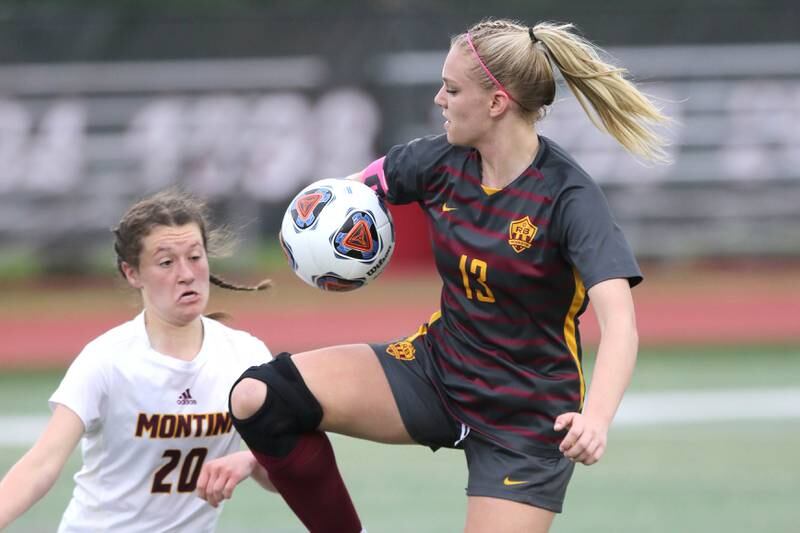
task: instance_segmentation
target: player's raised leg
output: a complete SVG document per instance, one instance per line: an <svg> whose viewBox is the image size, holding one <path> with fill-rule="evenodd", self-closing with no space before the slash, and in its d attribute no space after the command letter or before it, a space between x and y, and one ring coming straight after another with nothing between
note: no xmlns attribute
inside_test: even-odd
<svg viewBox="0 0 800 533"><path fill-rule="evenodd" d="M414 443L405 428L388 381L381 365L371 347L365 344L355 344L327 348L296 354L292 358L309 388L322 406L323 416L320 429L380 442L398 444L410 444Z"/></svg>
<svg viewBox="0 0 800 533"><path fill-rule="evenodd" d="M405 429L385 374L372 349L366 345L347 345L297 354L291 357L282 353L273 362L248 370L231 391L231 411L236 427L261 464L268 470L271 480L295 513L312 532L344 532L360 530L360 523L335 462L333 451L327 438L320 430L332 431L383 442L413 443Z"/></svg>

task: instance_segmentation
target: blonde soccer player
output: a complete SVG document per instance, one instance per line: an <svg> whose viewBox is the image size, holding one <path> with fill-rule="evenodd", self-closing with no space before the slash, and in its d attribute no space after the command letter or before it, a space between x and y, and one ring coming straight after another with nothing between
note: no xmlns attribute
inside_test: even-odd
<svg viewBox="0 0 800 533"><path fill-rule="evenodd" d="M307 469L310 451L321 447L322 431L332 431L379 442L463 449L468 464L466 533L546 532L562 506L575 463L594 464L605 455L608 430L633 371L637 353L637 336L631 288L643 280L636 260L597 183L563 148L537 131L538 122L554 102L557 70L596 122L629 151L644 158L662 159L662 142L651 127L667 119L624 75L624 70L604 61L597 48L564 25L540 23L530 27L506 19L479 22L453 39L442 69L442 85L433 100L442 110L444 132L398 145L352 178L362 180L392 204L416 203L427 217L437 270L442 280L441 307L414 335L388 343L347 345L276 357L272 362L246 372L231 391L231 409L237 429L299 517L311 524L322 508L321 498L307 497L324 465ZM590 388L584 375L578 321L591 300L602 334ZM355 533L355 524L346 528L317 530Z"/></svg>

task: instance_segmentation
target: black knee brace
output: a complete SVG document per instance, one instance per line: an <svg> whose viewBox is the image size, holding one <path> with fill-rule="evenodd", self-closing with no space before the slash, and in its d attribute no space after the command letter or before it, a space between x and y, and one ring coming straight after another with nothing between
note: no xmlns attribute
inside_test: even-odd
<svg viewBox="0 0 800 533"><path fill-rule="evenodd" d="M229 409L234 426L251 450L275 457L285 457L294 447L300 434L317 430L323 415L321 406L308 388L288 353L283 352L268 363L252 367L245 371L235 383L231 390L244 378L253 378L265 383L268 388L266 400L256 413L245 419L239 419L233 415L229 400Z"/></svg>

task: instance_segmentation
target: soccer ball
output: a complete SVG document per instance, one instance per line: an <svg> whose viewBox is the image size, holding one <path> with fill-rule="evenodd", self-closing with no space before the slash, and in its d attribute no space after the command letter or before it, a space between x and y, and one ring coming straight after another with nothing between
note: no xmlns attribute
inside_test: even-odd
<svg viewBox="0 0 800 533"><path fill-rule="evenodd" d="M279 236L281 244L291 267L300 278L310 285L328 291L342 292L357 289L377 277L388 264L394 248L394 226L389 212L382 201L372 189L358 181L339 179L322 179L307 186L291 201L284 215Z"/></svg>

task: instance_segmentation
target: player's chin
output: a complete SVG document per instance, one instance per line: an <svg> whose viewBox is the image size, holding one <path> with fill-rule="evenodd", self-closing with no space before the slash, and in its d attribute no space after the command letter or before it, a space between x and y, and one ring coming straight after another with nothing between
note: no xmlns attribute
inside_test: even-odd
<svg viewBox="0 0 800 533"><path fill-rule="evenodd" d="M459 143L459 139L457 133L457 131L454 131L451 127L447 126L445 130L446 134L446 138L449 143L453 145L458 145Z"/></svg>
<svg viewBox="0 0 800 533"><path fill-rule="evenodd" d="M174 311L176 315L177 320L181 323L187 324L196 319L205 312L207 304L207 298L203 299L199 299L190 303L183 303L178 305Z"/></svg>
<svg viewBox="0 0 800 533"><path fill-rule="evenodd" d="M459 146L472 146L470 139L463 134L463 132L459 132L459 128L454 128L451 124L446 130L446 138L448 142L452 145Z"/></svg>

